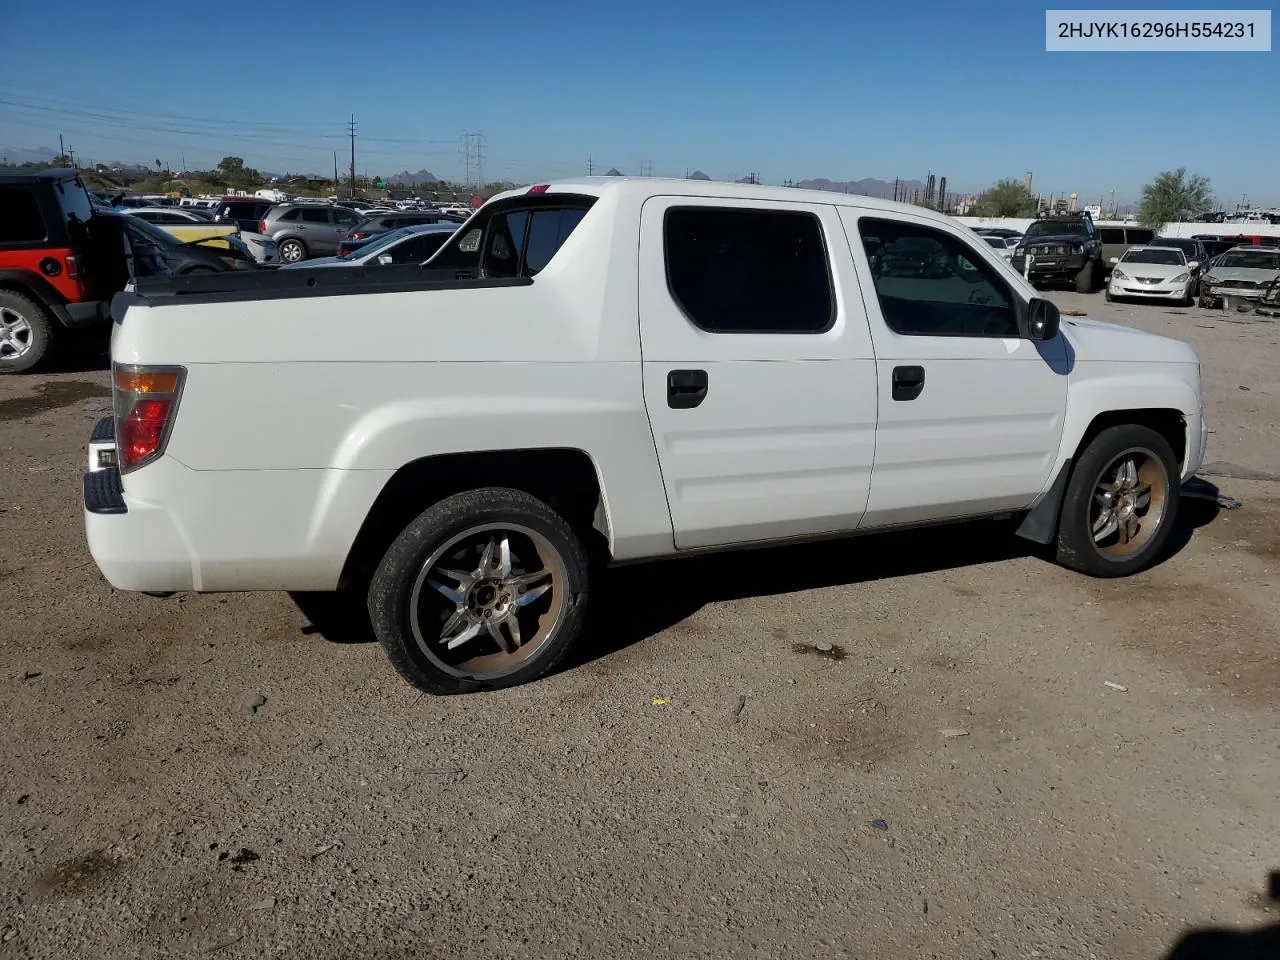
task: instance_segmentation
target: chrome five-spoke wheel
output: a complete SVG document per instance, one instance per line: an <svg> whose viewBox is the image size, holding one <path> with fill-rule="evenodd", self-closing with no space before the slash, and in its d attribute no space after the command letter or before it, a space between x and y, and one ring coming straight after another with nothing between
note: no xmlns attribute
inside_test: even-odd
<svg viewBox="0 0 1280 960"><path fill-rule="evenodd" d="M512 686L535 679L554 669L583 629L589 586L588 554L574 528L546 502L526 492L512 488L486 487L451 495L434 504L406 526L384 554L369 583L368 610L375 632L401 676L428 693L445 694Z"/></svg>
<svg viewBox="0 0 1280 960"><path fill-rule="evenodd" d="M1131 449L1114 458L1101 474L1096 482L1090 520L1090 532L1100 551L1111 556L1127 557L1140 551L1162 522L1167 499L1168 481L1163 464L1152 450Z"/></svg>
<svg viewBox="0 0 1280 960"><path fill-rule="evenodd" d="M410 616L415 641L423 654L445 672L482 679L503 675L537 652L556 627L563 603L564 560L543 535L517 524L485 524L465 531L452 538L423 564L410 598Z"/></svg>

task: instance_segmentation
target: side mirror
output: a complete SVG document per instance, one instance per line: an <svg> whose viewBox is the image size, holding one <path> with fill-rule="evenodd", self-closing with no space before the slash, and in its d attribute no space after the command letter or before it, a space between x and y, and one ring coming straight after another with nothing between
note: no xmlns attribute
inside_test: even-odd
<svg viewBox="0 0 1280 960"><path fill-rule="evenodd" d="M376 258L378 263L382 265L388 265L392 263L393 259L391 254L381 254Z"/></svg>
<svg viewBox="0 0 1280 960"><path fill-rule="evenodd" d="M1197 260L1193 260L1188 263L1189 269L1193 271L1198 269L1200 266L1200 262Z"/></svg>
<svg viewBox="0 0 1280 960"><path fill-rule="evenodd" d="M1027 305L1020 333L1025 338L1034 341L1048 341L1057 336L1060 326L1060 310L1052 301L1042 298L1032 298Z"/></svg>
<svg viewBox="0 0 1280 960"><path fill-rule="evenodd" d="M1115 264L1119 262L1119 258L1114 256L1109 258L1110 259L1110 263Z"/></svg>

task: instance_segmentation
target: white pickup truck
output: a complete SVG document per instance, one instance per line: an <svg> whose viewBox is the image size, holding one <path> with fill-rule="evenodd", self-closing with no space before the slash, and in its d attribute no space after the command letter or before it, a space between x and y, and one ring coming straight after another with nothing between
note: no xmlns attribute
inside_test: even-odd
<svg viewBox="0 0 1280 960"><path fill-rule="evenodd" d="M980 238L952 220L923 209L858 196L680 180L591 178L507 192L486 203L426 264L141 281L114 303L114 415L96 426L84 489L87 542L102 573L118 589L144 592L281 590L356 594L399 673L427 692L447 693L523 683L550 671L580 634L597 565L992 515L1023 515L1019 534L1047 546L1060 563L1098 577L1131 574L1149 563L1167 541L1183 481L1201 465L1206 438L1197 357L1183 342L1061 315Z"/></svg>

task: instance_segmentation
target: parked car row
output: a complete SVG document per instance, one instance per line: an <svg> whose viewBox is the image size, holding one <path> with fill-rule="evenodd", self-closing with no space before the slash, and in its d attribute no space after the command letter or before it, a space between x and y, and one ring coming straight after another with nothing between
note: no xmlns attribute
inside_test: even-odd
<svg viewBox="0 0 1280 960"><path fill-rule="evenodd" d="M122 198L121 203L130 202L129 211L164 226L178 222L178 218L207 219L214 224L235 224L248 244L256 244L263 252L260 262L296 263L319 257L330 257L356 249L357 245L385 232L411 224L462 223L471 213L463 204L453 203L437 206L420 201L307 200L299 199L281 201L270 196L225 196L203 208L150 206L142 202L144 198Z"/></svg>

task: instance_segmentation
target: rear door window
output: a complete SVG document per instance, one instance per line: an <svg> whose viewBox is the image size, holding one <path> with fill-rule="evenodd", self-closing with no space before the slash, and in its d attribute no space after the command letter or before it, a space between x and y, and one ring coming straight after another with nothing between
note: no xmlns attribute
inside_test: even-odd
<svg viewBox="0 0 1280 960"><path fill-rule="evenodd" d="M38 242L46 239L47 233L43 216L36 196L30 188L22 186L0 186L0 243L21 243Z"/></svg>
<svg viewBox="0 0 1280 960"><path fill-rule="evenodd" d="M1126 242L1133 245L1148 244L1154 239L1155 235L1154 231L1148 229L1132 228L1126 228L1127 239Z"/></svg>
<svg viewBox="0 0 1280 960"><path fill-rule="evenodd" d="M808 212L714 207L673 208L666 213L664 231L668 286L672 296L693 325L712 333L820 333L832 328L836 314L828 258L819 218Z"/></svg>
<svg viewBox="0 0 1280 960"><path fill-rule="evenodd" d="M301 218L304 223L321 224L329 224L329 219L328 212L323 209L308 208L301 211L302 215Z"/></svg>
<svg viewBox="0 0 1280 960"><path fill-rule="evenodd" d="M1123 244L1125 241L1123 228L1104 228L1101 228L1101 241L1105 244Z"/></svg>

